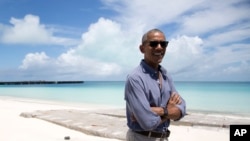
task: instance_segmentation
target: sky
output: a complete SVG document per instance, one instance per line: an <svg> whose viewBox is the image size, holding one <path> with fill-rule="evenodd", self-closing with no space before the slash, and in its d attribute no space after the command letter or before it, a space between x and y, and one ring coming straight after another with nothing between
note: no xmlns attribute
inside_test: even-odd
<svg viewBox="0 0 250 141"><path fill-rule="evenodd" d="M169 43L164 59L161 64L170 74L175 81L250 81L250 0L152 0L37 0L0 0L0 81L69 80L98 81L116 81L125 80L127 75L136 67L138 66L143 56L139 49L141 41L142 35L150 29L157 28L164 32Z"/></svg>

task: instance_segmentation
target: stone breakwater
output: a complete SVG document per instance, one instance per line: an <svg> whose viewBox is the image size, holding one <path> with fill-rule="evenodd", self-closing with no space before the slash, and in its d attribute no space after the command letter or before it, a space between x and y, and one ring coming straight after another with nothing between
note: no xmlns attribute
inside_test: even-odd
<svg viewBox="0 0 250 141"><path fill-rule="evenodd" d="M121 140L125 140L127 130L125 113L125 109L117 109L101 110L97 112L85 110L79 110L71 109L73 110L66 109L64 110L56 110L40 111L36 111L28 113L21 113L20 116L28 118L36 118L44 120L50 122L72 129L91 135L104 137L109 138L113 138ZM189 114L179 121L172 121L171 124L173 125L192 126L210 127L219 128L223 128L228 129L231 124L250 124L250 117L235 116L214 114L193 113L189 113Z"/></svg>
<svg viewBox="0 0 250 141"><path fill-rule="evenodd" d="M80 83L84 83L84 81L46 81L40 80L38 81L3 81L5 82L1 81L0 84L1 85L25 85L40 84L71 84Z"/></svg>

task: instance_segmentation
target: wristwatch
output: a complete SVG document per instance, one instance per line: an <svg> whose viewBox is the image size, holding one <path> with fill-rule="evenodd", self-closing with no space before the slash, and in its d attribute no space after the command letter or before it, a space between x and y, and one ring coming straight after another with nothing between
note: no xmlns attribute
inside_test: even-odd
<svg viewBox="0 0 250 141"><path fill-rule="evenodd" d="M168 116L168 111L166 107L162 107L164 111L163 117L164 116Z"/></svg>

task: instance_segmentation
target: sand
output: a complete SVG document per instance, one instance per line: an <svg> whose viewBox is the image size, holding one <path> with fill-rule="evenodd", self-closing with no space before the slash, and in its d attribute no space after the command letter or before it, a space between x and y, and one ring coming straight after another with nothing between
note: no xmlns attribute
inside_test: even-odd
<svg viewBox="0 0 250 141"><path fill-rule="evenodd" d="M96 105L84 104L79 105L67 103L52 102L37 100L22 99L6 97L0 97L0 109L1 113L0 120L0 140L3 141L63 141L65 137L69 136L71 141L119 141L118 139L114 139L91 135L64 127L47 121L36 118L25 118L19 115L24 112L33 112L39 110L64 110L71 109L85 111L94 111L102 109L104 110L108 109L112 109L112 107L100 105ZM220 127L196 126L172 125L170 126L171 134L169 141L209 141L213 140L220 141L229 141L229 129Z"/></svg>
<svg viewBox="0 0 250 141"><path fill-rule="evenodd" d="M7 98L0 98L0 109L1 113L0 120L0 140L3 141L63 141L65 136L69 136L71 141L119 141L115 139L102 138L102 137L92 136L73 130L42 120L33 118L24 118L20 116L20 112L21 113L25 111L27 112L37 110L65 109L78 108L70 106L66 104L64 105L56 103L41 102L39 101L23 100ZM91 105L86 105L86 107L81 107L81 109L90 108L91 110ZM100 108L102 107L97 107Z"/></svg>

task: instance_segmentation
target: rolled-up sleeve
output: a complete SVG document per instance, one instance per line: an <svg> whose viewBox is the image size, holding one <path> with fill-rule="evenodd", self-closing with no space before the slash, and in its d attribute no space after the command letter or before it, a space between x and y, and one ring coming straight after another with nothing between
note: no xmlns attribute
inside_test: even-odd
<svg viewBox="0 0 250 141"><path fill-rule="evenodd" d="M132 115L136 118L136 122L138 122L142 129L143 128L145 130L152 130L154 129L160 124L161 120L160 116L159 116L155 113L151 111L151 108L146 96L145 91L143 88L143 83L139 80L141 79L137 79L130 77L128 77L126 82L125 93L125 99L127 103L127 105L130 111L128 116L132 116ZM128 124L132 124L134 123L130 123Z"/></svg>
<svg viewBox="0 0 250 141"><path fill-rule="evenodd" d="M178 119L174 121L176 121L180 120L182 118L186 115L186 104L185 100L181 97L182 102L180 103L182 104L176 105L179 109L181 112L181 117ZM174 83L171 76L168 75L169 80L172 94L174 92L178 93L174 85Z"/></svg>
<svg viewBox="0 0 250 141"><path fill-rule="evenodd" d="M180 120L182 118L186 115L186 104L185 100L181 97L182 102L180 103L182 104L177 105L177 106L181 112L181 117L178 119L174 121L176 121Z"/></svg>

